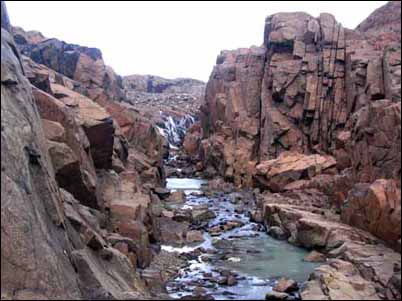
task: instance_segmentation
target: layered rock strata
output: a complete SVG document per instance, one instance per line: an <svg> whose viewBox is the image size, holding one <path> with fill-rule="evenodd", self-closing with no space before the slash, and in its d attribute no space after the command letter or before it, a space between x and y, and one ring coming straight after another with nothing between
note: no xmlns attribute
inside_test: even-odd
<svg viewBox="0 0 402 301"><path fill-rule="evenodd" d="M396 186L391 189L397 196L400 192L401 180L401 77L400 1L392 1L377 10L354 30L344 28L332 15L325 13L316 18L304 13L279 13L268 17L265 23L264 42L262 46L221 52L207 84L205 100L200 112L202 131L190 131L186 141L187 153L198 160L206 175L219 175L241 187L256 187L273 192L290 192L298 190L317 189L326 195L329 203L344 213L344 221L369 231L388 242L396 249L401 236L400 227L393 226L392 239L378 229L388 229L384 219L392 219L392 225L396 225L400 204L393 198L389 201L366 199L366 189L361 188L362 197L355 197L352 188L359 183L366 183L358 187L376 186L378 181L394 181ZM373 223L357 223L358 219L369 221ZM362 209L367 205L369 210Z"/></svg>

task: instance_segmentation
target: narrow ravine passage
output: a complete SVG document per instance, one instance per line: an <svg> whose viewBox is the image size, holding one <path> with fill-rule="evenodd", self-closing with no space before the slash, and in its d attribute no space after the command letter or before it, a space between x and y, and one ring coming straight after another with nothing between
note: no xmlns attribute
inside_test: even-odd
<svg viewBox="0 0 402 301"><path fill-rule="evenodd" d="M253 192L218 191L212 189L207 180L201 179L194 175L190 177L168 177L166 187L171 193L184 192L185 199L174 202L168 201L164 206L171 212L174 220L182 220L190 223L189 231L200 231L202 235L201 241L196 243L174 244L166 244L161 247L163 251L178 254L180 258L185 258L185 267L180 269L177 275L167 283L167 290L170 296L175 299L186 298L229 300L265 299L266 294L270 292L280 278L293 279L300 284L305 281L317 265L313 263L302 261L308 252L284 242L276 240L267 235L265 227L251 220L251 211L256 207ZM165 162L168 167L176 166L176 172L169 171L174 175L181 175L186 166L180 160L180 151L170 143L171 147L170 158ZM166 137L174 137L177 131L176 127L184 122L172 122L172 118L167 118L165 129ZM298 293L297 289L292 292L293 297L298 298Z"/></svg>
<svg viewBox="0 0 402 301"><path fill-rule="evenodd" d="M174 207L179 210L199 210L206 207L214 217L197 224L192 224L191 228L203 231L204 242L194 245L186 245L182 247L163 246L163 250L189 255L188 266L180 271L178 276L169 283L167 288L171 297L178 298L190 295L195 296L211 296L216 299L225 300L234 299L238 300L257 299L264 300L267 293L271 291L277 280L282 277L289 278L301 283L307 280L308 276L317 265L303 261L307 251L293 246L285 242L275 240L266 234L264 227L250 220L249 211L253 208L254 204L250 194L236 193L219 193L206 196L205 191L209 195L206 181L197 179L168 179L166 187L173 191L182 189L187 195L185 203ZM297 298L297 291L293 294Z"/></svg>

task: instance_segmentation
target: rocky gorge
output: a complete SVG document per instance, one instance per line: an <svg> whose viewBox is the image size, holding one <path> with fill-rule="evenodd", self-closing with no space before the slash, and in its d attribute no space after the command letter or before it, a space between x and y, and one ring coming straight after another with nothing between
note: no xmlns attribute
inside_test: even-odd
<svg viewBox="0 0 402 301"><path fill-rule="evenodd" d="M105 64L100 49L71 44L11 25L5 3L1 3L1 299L121 299L248 300L401 300L401 3L393 0L375 11L354 30L345 28L326 12L315 18L305 13L279 13L266 17L263 46L221 52L207 84L197 80L182 78L171 80L151 75L120 76Z"/></svg>

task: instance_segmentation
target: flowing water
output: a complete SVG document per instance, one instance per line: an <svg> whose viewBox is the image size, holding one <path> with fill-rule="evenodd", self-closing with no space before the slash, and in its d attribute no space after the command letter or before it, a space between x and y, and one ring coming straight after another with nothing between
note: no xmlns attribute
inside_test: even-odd
<svg viewBox="0 0 402 301"><path fill-rule="evenodd" d="M198 179L167 179L167 188L174 190L182 190L186 192L187 200L181 207L185 209L202 206L206 206L215 213L216 217L210 220L203 228L205 241L201 244L177 248L170 246L163 246L164 250L186 254L190 254L198 250L202 250L201 254L190 260L188 268L181 270L177 278L170 282L168 286L168 290L172 298L180 298L192 294L196 288L202 287L205 292L217 299L222 300L237 299L235 300L257 299L264 300L266 295L280 277L290 278L300 282L306 281L309 275L315 268L316 264L304 262L303 259L306 254L304 250L293 246L285 242L275 240L268 236L261 225L256 224L250 221L247 211L241 212L233 194L223 194L212 198L199 195L203 186L208 182ZM228 231L224 231L213 236L207 230L228 222L237 222L240 226ZM218 284L216 280L222 276L223 271L229 271L235 275L237 284L231 286Z"/></svg>
<svg viewBox="0 0 402 301"><path fill-rule="evenodd" d="M183 117L174 117L164 113L160 112L161 117L163 121L163 123L157 126L158 129L162 136L166 138L169 143L171 149L178 149L182 142L184 138L188 128L195 122L195 118L191 115L187 115Z"/></svg>
<svg viewBox="0 0 402 301"><path fill-rule="evenodd" d="M203 193L203 188L208 182L202 179L182 178L168 178L166 187L172 191L181 189L186 195L186 202L180 205L176 205L179 210L191 210L195 208L206 207L213 212L215 217L195 228L203 232L204 242L194 245L189 245L179 248L165 245L161 248L169 252L176 252L188 257L188 268L181 269L177 277L168 283L167 289L172 298L180 298L191 295L196 295L195 291L202 291L202 295L208 295L220 300L227 300L231 299L240 300L264 300L267 293L271 291L277 280L282 277L290 278L300 283L306 281L309 275L317 265L303 261L306 251L284 242L275 240L268 236L263 226L252 222L249 217L248 210L244 208L246 203L249 209L253 207L254 200L243 200L239 202L235 193L229 194L222 194L212 197L206 197ZM178 119L162 114L164 122L163 128L159 128L161 132L168 140L172 150L177 151L182 142L188 127L194 122L194 118L190 116ZM222 227L230 223L237 225L214 233L211 229ZM234 282L228 283L228 275L235 278ZM167 164L176 158L171 154ZM222 278L226 277L226 282L221 282Z"/></svg>

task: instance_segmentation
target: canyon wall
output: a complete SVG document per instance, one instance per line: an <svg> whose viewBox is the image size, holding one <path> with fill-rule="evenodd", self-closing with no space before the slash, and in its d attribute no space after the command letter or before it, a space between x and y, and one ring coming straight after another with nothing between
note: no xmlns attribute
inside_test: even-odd
<svg viewBox="0 0 402 301"><path fill-rule="evenodd" d="M55 39L48 39L36 31L26 32L10 25L4 2L1 2L2 10L1 108L2 162L1 185L2 226L1 237L1 298L6 299L136 299L150 298L150 290L140 271L149 265L158 249L154 244L159 240L158 217L152 209L161 205L155 190L164 185L163 159L167 150L167 142L150 118L123 101L124 95L121 78L105 65L100 50L66 43Z"/></svg>
<svg viewBox="0 0 402 301"><path fill-rule="evenodd" d="M267 17L265 24L264 41L263 46L221 52L207 84L205 101L200 110L202 131L191 131L187 138L189 154L201 161L207 175L214 176L219 175L241 187L256 187L273 192L312 188L324 191L336 207L342 207L348 198L348 193L355 183L363 182L371 184L379 178L394 181L399 190L401 183L401 32L400 1L392 1L377 10L354 30L346 29L331 14L323 13L316 18L304 13L280 13ZM388 205L382 204L370 213L387 211ZM383 233L379 236L394 245L396 241ZM400 198L395 206L400 209Z"/></svg>

